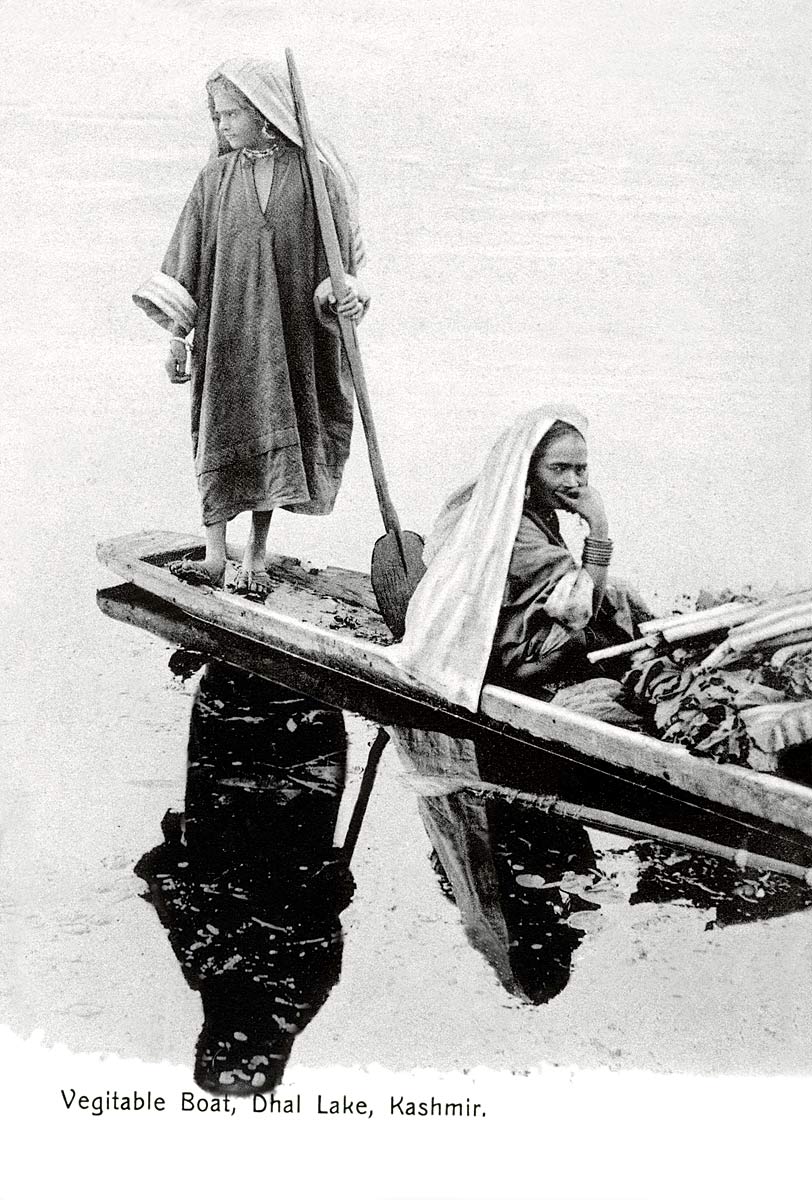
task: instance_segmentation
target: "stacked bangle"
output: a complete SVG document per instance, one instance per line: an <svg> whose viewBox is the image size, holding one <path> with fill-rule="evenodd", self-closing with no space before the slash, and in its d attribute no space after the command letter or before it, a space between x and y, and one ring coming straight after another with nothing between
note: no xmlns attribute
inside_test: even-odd
<svg viewBox="0 0 812 1200"><path fill-rule="evenodd" d="M613 548L613 542L609 539L594 538L588 535L584 542L582 557L582 565L592 565L600 567L607 566L611 560Z"/></svg>

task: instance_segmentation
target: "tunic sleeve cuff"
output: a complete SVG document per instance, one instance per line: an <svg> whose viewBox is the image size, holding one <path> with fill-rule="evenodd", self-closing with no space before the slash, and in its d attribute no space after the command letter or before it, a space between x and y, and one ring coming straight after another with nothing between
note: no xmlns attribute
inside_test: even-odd
<svg viewBox="0 0 812 1200"><path fill-rule="evenodd" d="M184 337L194 328L197 314L197 306L193 298L179 282L162 272L154 274L133 293L133 301L153 320L165 329L170 329L174 326L179 326Z"/></svg>

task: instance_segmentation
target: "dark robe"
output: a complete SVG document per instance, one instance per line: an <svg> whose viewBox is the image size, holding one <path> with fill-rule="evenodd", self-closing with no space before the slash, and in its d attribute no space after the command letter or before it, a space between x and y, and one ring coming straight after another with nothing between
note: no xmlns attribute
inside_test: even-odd
<svg viewBox="0 0 812 1200"><path fill-rule="evenodd" d="M300 513L323 514L332 510L350 447L353 394L348 365L337 333L317 321L313 298L316 287L328 274L303 152L291 144L275 154L272 185L265 213L260 208L250 161L239 151L213 158L200 174L181 215L160 271L134 294L135 302L165 329L179 325L184 333L194 330L192 361L192 444L205 525L219 523L244 511L284 507ZM346 199L332 170L323 168L345 267L352 274L355 264Z"/></svg>
<svg viewBox="0 0 812 1200"><path fill-rule="evenodd" d="M524 510L512 553L488 673L488 681L542 695L559 687L604 674L604 668L590 665L586 656L590 650L629 640L636 635L636 622L652 615L640 597L622 581L609 580L599 611L593 614L593 585L588 573L575 562L561 535L556 513L540 514ZM516 668L531 663L541 666L531 683L516 684ZM620 658L616 664L625 671L626 661Z"/></svg>

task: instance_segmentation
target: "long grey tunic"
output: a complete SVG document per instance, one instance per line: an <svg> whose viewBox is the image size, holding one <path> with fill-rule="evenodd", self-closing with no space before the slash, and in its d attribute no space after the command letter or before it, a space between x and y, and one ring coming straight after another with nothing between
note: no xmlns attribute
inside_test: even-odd
<svg viewBox="0 0 812 1200"><path fill-rule="evenodd" d="M328 273L319 233L311 187L302 151L292 145L277 153L266 212L260 209L251 163L238 151L211 160L200 174L182 213L160 271L135 292L134 301L165 329L177 324L187 333L194 327L192 362L192 445L205 525L228 520L243 511L283 507L302 513L323 514L332 510L349 450L352 425L352 381L339 338L316 319L312 293ZM323 167L346 270L356 269L346 202L334 173Z"/></svg>

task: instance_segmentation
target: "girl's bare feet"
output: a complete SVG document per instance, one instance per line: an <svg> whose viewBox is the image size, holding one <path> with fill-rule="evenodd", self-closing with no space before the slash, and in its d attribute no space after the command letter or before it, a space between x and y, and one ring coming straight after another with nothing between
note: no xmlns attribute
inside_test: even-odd
<svg viewBox="0 0 812 1200"><path fill-rule="evenodd" d="M207 560L182 559L173 561L168 564L170 572L182 581L197 586L210 586L216 588L223 586L225 570L225 561L221 564L216 563L210 564Z"/></svg>

